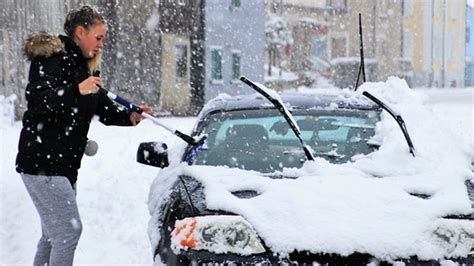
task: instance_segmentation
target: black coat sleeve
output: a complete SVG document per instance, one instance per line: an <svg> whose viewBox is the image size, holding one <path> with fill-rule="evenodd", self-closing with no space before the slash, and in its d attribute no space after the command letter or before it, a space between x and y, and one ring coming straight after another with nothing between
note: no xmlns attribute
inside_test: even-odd
<svg viewBox="0 0 474 266"><path fill-rule="evenodd" d="M80 95L78 85L78 83L71 83L67 81L65 71L59 57L62 55L55 55L48 58L35 58L31 63L29 75L29 82L26 89L26 98L28 102L28 110L37 114L53 114L65 112L66 108L74 105Z"/></svg>
<svg viewBox="0 0 474 266"><path fill-rule="evenodd" d="M114 103L107 97L105 93L98 93L99 98L99 102L97 106L96 113L99 117L99 119L103 124L107 125L128 126L132 126L130 119L131 112L129 110L120 107Z"/></svg>

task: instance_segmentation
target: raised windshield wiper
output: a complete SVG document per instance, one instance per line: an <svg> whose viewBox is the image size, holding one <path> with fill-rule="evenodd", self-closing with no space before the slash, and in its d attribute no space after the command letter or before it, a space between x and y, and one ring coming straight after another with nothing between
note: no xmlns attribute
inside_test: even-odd
<svg viewBox="0 0 474 266"><path fill-rule="evenodd" d="M315 160L312 154L311 149L308 145L306 145L301 137L301 132L292 116L281 101L279 97L275 97L271 95L273 91L269 91L260 87L253 82L242 76L240 80L252 88L271 102L276 108L284 117L298 139L302 146L305 154L308 160L313 161Z"/></svg>
<svg viewBox="0 0 474 266"><path fill-rule="evenodd" d="M410 152L415 158L415 149L408 132L405 123L403 119L400 115L396 113L383 102L371 94L366 91L365 90L362 94L374 102L389 113L396 121L397 123L400 127L403 133L407 143L409 147Z"/></svg>

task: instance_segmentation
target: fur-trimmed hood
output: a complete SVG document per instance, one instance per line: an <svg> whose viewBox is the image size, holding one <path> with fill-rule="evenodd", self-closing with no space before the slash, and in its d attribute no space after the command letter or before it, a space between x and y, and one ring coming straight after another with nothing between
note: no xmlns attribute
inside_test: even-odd
<svg viewBox="0 0 474 266"><path fill-rule="evenodd" d="M28 37L25 44L24 51L25 54L28 59L31 60L36 57L42 56L47 58L51 56L64 50L64 45L60 38L56 36L50 34L46 32L37 32L39 33L34 33L29 36Z"/></svg>
<svg viewBox="0 0 474 266"><path fill-rule="evenodd" d="M29 60L32 60L33 58L41 56L46 58L50 57L55 54L62 52L66 50L64 42L61 39L61 37L55 36L43 31L41 32L33 33L27 38L24 49L24 53ZM86 59L91 73L95 70L100 68L102 56L102 52L100 50L95 57L90 59ZM63 37L63 39L67 37Z"/></svg>

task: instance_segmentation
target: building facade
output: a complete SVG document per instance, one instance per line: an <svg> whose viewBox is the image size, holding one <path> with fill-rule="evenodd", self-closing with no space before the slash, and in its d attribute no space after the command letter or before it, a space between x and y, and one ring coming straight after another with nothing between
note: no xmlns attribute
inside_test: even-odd
<svg viewBox="0 0 474 266"><path fill-rule="evenodd" d="M191 64L195 54L191 52L192 35L193 29L198 23L200 16L200 1L174 1L160 0L159 19L160 17L159 27L161 34L161 42L160 44L162 53L161 60L161 87L160 108L174 114L181 115L188 114L190 110L192 88L191 80L192 76L197 70Z"/></svg>
<svg viewBox="0 0 474 266"><path fill-rule="evenodd" d="M239 76L245 75L254 80L263 82L264 26L264 0L206 0L199 1L189 0L164 0L156 1L148 0L126 1L92 0L45 1L7 0L0 3L0 93L4 95L16 94L19 98L19 115L25 107L24 91L27 81L27 74L29 63L22 55L22 49L25 39L30 33L42 30L61 35L65 16L70 9L86 4L94 6L102 12L107 22L108 31L102 66L102 76L108 89L139 104L145 103L160 111L180 115L197 113L208 100L222 93L234 95L250 92L240 83Z"/></svg>
<svg viewBox="0 0 474 266"><path fill-rule="evenodd" d="M410 65L412 73L412 86L437 87L464 87L465 63L465 28L466 1L450 1L446 0L432 1L403 0L403 23L402 27L403 35L403 46L402 55L405 61Z"/></svg>
<svg viewBox="0 0 474 266"><path fill-rule="evenodd" d="M400 75L400 67L401 43L392 40L400 40L401 10L401 2L396 0L365 1L357 0L333 0L329 1L323 0L312 1L300 0L293 1L287 0L274 0L267 2L267 12L279 15L285 18L291 26L293 33L294 43L291 49L291 62L289 70L297 73L300 77L305 75L309 72L329 78L338 86L346 87L355 82L360 60L360 43L358 17L359 12L362 16L362 21L364 45L364 56L366 60L366 70L368 80L383 80L392 75Z"/></svg>
<svg viewBox="0 0 474 266"><path fill-rule="evenodd" d="M263 58L265 41L264 36L264 0L203 0L199 1L177 0L161 0L160 5L160 30L162 34L161 44L162 48L161 69L162 74L160 106L174 114L196 114L206 102L222 93L233 95L252 93L239 79L242 74L258 82L263 82Z"/></svg>
<svg viewBox="0 0 474 266"><path fill-rule="evenodd" d="M102 76L108 89L124 96L138 103L146 103L151 106L158 106L160 70L159 66L160 60L160 37L158 28L150 25L150 20L157 11L157 7L154 1L123 1L119 6L116 1L100 0L67 0L34 1L22 0L7 0L0 3L0 94L7 96L11 94L17 95L17 118L20 118L26 107L24 92L27 83L29 63L23 55L23 46L28 35L34 32L46 31L52 34L63 34L63 26L66 15L69 10L85 4L91 5L99 9L104 15L107 22L108 32L104 52L102 68Z"/></svg>
<svg viewBox="0 0 474 266"><path fill-rule="evenodd" d="M465 86L474 87L474 2L469 0L466 9L466 42L465 40L466 46L466 53L465 62L466 66L465 71Z"/></svg>
<svg viewBox="0 0 474 266"><path fill-rule="evenodd" d="M204 56L205 74L204 85L205 89L204 96L205 102L222 93L233 95L253 93L250 88L243 84L239 79L242 75L250 79L262 83L264 74L264 51L265 43L264 26L265 20L263 0L206 0L204 11L205 16L204 37Z"/></svg>
<svg viewBox="0 0 474 266"><path fill-rule="evenodd" d="M17 108L16 113L19 118L26 108L24 90L27 83L29 63L23 53L23 49L25 41L28 35L34 32L41 31L46 31L54 34L58 34L62 32L63 24L63 20L70 6L70 1L38 1L16 0L6 0L0 2L0 95L8 96L14 93L17 97Z"/></svg>

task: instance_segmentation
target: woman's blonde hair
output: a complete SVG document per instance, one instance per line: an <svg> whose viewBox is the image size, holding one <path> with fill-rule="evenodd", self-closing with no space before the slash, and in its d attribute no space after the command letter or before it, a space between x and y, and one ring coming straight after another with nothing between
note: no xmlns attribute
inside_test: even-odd
<svg viewBox="0 0 474 266"><path fill-rule="evenodd" d="M89 6L85 5L78 9L74 9L70 11L67 16L64 25L64 30L67 36L74 39L74 31L76 27L81 26L88 30L94 25L101 23L105 25L105 21L103 17L100 13Z"/></svg>
<svg viewBox="0 0 474 266"><path fill-rule="evenodd" d="M89 6L85 5L78 9L74 9L69 12L66 18L64 25L64 30L67 36L74 40L74 32L77 26L81 26L88 30L93 26L97 24L105 24L105 21L103 17L100 13ZM89 69L91 73L95 70L100 68L100 66L102 55L100 51L95 57L88 60Z"/></svg>

